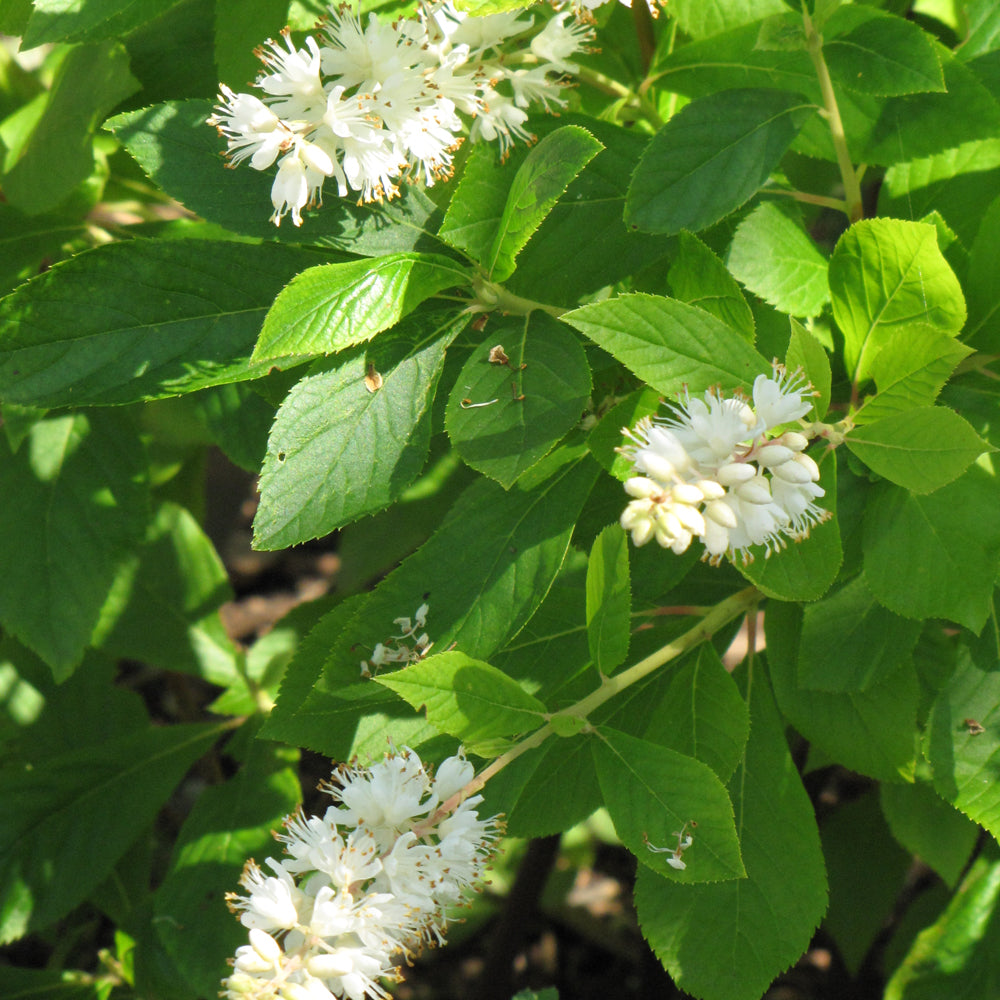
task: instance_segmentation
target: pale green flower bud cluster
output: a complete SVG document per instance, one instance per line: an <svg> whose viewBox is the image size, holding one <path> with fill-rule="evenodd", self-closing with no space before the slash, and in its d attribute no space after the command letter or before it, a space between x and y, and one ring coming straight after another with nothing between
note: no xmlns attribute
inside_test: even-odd
<svg viewBox="0 0 1000 1000"><path fill-rule="evenodd" d="M476 809L481 795L457 802L458 793L474 778L473 768L461 752L443 762L432 777L413 750L393 750L371 767L342 766L322 788L335 800L322 817L293 814L285 819L282 840L286 857L266 860L269 875L251 860L245 867L240 883L246 894L228 894L229 906L249 931L249 943L238 948L222 996L232 1000L315 1000L388 998L382 981L399 979L398 959L410 959L428 943L440 943L454 908L481 879L500 828L495 818L481 820Z"/></svg>
<svg viewBox="0 0 1000 1000"><path fill-rule="evenodd" d="M501 47L532 29L533 17L520 9L477 17L460 12L448 1L422 4L415 17L384 23L373 13L364 18L346 7L330 8L319 41L311 35L297 48L286 29L280 42L268 39L257 53L265 68L255 81L264 96L236 92L221 84L217 111L208 120L227 141L231 166L247 161L254 170L267 170L278 162L271 195L275 225L289 212L295 225L302 225L302 209L321 204L325 180L333 179L341 197L356 191L359 203L390 199L399 193L398 182L419 179L428 186L453 174L453 154L465 136L497 142L504 154L516 140L533 140L525 124L531 104L550 110L567 106L561 94L567 75L578 69L570 57L582 51L593 30L566 12L552 16L530 42L531 68L511 68L504 63Z"/></svg>
<svg viewBox="0 0 1000 1000"><path fill-rule="evenodd" d="M622 429L632 443L617 450L632 460L635 474L624 483L631 500L620 520L638 547L652 540L678 554L685 552L696 537L703 542L707 560L715 564L725 556L752 561L751 546L764 545L766 557L785 545L787 539L800 540L808 536L811 527L830 516L814 502L824 495L817 464L805 451L809 439L793 429L775 435L775 428L800 419L811 407L806 398L812 387L776 364L772 378L761 374L754 382L752 404L738 394L726 399L717 390L707 390L702 400L685 396L670 419L642 418L634 429Z"/></svg>

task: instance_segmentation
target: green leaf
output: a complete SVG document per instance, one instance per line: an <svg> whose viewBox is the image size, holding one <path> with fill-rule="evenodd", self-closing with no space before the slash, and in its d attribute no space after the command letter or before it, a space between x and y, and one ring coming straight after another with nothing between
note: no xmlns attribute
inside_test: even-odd
<svg viewBox="0 0 1000 1000"><path fill-rule="evenodd" d="M890 677L911 654L920 632L920 624L896 615L879 605L873 598L863 575L859 575L826 597L805 607L798 658L798 682L801 688L840 692L863 691Z"/></svg>
<svg viewBox="0 0 1000 1000"><path fill-rule="evenodd" d="M668 277L673 295L676 299L698 307L712 314L730 328L742 334L749 343L753 344L755 337L755 324L752 312L738 284L722 262L705 243L691 233L684 231L678 237L678 252L670 268Z"/></svg>
<svg viewBox="0 0 1000 1000"><path fill-rule="evenodd" d="M965 15L968 20L968 34L959 51L962 59L969 60L997 50L1000 39L1000 10L989 0L969 0L965 5Z"/></svg>
<svg viewBox="0 0 1000 1000"><path fill-rule="evenodd" d="M166 669L198 674L212 681L235 673L236 648L227 635L218 613L219 606L233 597L225 568L213 545L189 512L170 502L162 502L151 524L145 544L137 554L136 563L120 574L103 609L91 643L115 658L136 660Z"/></svg>
<svg viewBox="0 0 1000 1000"><path fill-rule="evenodd" d="M813 411L817 419L821 420L826 416L830 401L832 378L830 359L825 349L816 337L793 317L790 319L791 331L789 343L785 359L786 368L790 373L800 369L813 387L815 395L813 399Z"/></svg>
<svg viewBox="0 0 1000 1000"><path fill-rule="evenodd" d="M807 47L806 36L801 16L788 11L766 17L760 24L756 47L762 50L793 51L804 51ZM813 13L813 24L821 31Z"/></svg>
<svg viewBox="0 0 1000 1000"><path fill-rule="evenodd" d="M255 53L263 39L262 25L282 25L288 22L289 0L216 0L214 7L214 60L219 79L237 85L241 81L252 80L260 70L261 64Z"/></svg>
<svg viewBox="0 0 1000 1000"><path fill-rule="evenodd" d="M263 739L283 740L288 743L294 740L301 746L311 747L313 734L308 727L296 722L295 718L323 671L323 667L332 645L354 622L371 595L367 592L348 597L325 612L299 642L281 680L275 706L264 722L259 735ZM349 754L331 754L336 759L347 759ZM360 677L360 671L351 679L355 681ZM370 653L372 646L365 648L365 653Z"/></svg>
<svg viewBox="0 0 1000 1000"><path fill-rule="evenodd" d="M897 96L925 92L944 92L946 88L941 65L932 40L916 23L894 15L852 6L842 6L831 17L824 32L823 54L833 79L843 86L862 93L880 96Z"/></svg>
<svg viewBox="0 0 1000 1000"><path fill-rule="evenodd" d="M74 244L86 234L86 221L69 213L52 213L34 216L23 213L8 204L0 203L0 295L5 295L21 282L46 270L46 266L64 256L66 247Z"/></svg>
<svg viewBox="0 0 1000 1000"><path fill-rule="evenodd" d="M370 681L359 683L359 663L377 643L398 631L392 620L411 614L425 600L429 605L426 629L436 648L447 650L454 642L470 658L489 659L518 633L542 603L566 556L576 520L599 470L581 447L566 447L551 455L507 491L495 482L480 478L465 490L433 536L384 580L352 616L338 607L317 625L310 660L296 676L296 689L301 699L282 719L271 717L264 731L266 737L295 742L339 759L347 759L360 718L372 708L363 699L374 698L380 706L393 707L388 692ZM403 719L413 719L407 707Z"/></svg>
<svg viewBox="0 0 1000 1000"><path fill-rule="evenodd" d="M529 684L533 694L547 704L563 706L577 699L567 692L582 680L585 693L592 688L594 682L585 617L585 607L580 595L585 594L588 556L575 548L571 548L546 598L522 630L490 659L493 664L522 683Z"/></svg>
<svg viewBox="0 0 1000 1000"><path fill-rule="evenodd" d="M742 336L703 310L674 299L643 294L628 294L579 308L563 315L561 319L578 330L622 363L647 384L662 394L672 396L686 387L693 395L720 384L727 390L738 388L749 390L756 375L769 369L767 361L750 346Z"/></svg>
<svg viewBox="0 0 1000 1000"><path fill-rule="evenodd" d="M775 88L808 96L819 102L820 95L813 66L805 50L770 50L757 47L762 27L759 22L730 28L716 35L674 47L672 51L658 55L653 67L654 79L666 90L692 97L706 96L718 92L742 88Z"/></svg>
<svg viewBox="0 0 1000 1000"><path fill-rule="evenodd" d="M890 334L872 364L871 373L878 390L877 394L868 398L854 418L856 424L863 424L932 404L959 362L973 351L949 334L930 327L910 327Z"/></svg>
<svg viewBox="0 0 1000 1000"><path fill-rule="evenodd" d="M490 143L475 144L468 157L438 234L439 238L451 246L467 252L473 260L482 261L487 259L495 241L514 174L496 161L496 154Z"/></svg>
<svg viewBox="0 0 1000 1000"><path fill-rule="evenodd" d="M756 207L738 226L727 254L727 265L732 274L752 292L779 310L792 316L811 317L819 315L830 298L827 276L828 263L804 230L798 213L772 202L764 202Z"/></svg>
<svg viewBox="0 0 1000 1000"><path fill-rule="evenodd" d="M9 203L30 214L45 212L55 208L69 196L78 183L90 175L94 167L92 136L97 125L109 111L140 87L129 71L128 57L121 45L112 42L73 47L61 62L47 96L39 99L40 113L27 135L15 139L11 133L12 119L8 118L0 129L0 139L5 146L3 164L4 197Z"/></svg>
<svg viewBox="0 0 1000 1000"><path fill-rule="evenodd" d="M860 795L838 803L823 819L820 832L830 891L830 904L823 923L824 932L836 940L839 954L852 975L857 976L871 946L896 902L915 859L893 839L880 810L875 789L870 787ZM907 929L901 926L898 941L906 940ZM886 965L891 967L893 960L887 956ZM883 784L882 788L901 788Z"/></svg>
<svg viewBox="0 0 1000 1000"><path fill-rule="evenodd" d="M935 406L910 409L855 428L846 438L847 447L874 472L914 493L923 494L930 493L956 479L985 451L994 449L977 435L969 423L953 411L945 407Z"/></svg>
<svg viewBox="0 0 1000 1000"><path fill-rule="evenodd" d="M885 679L862 691L814 691L801 686L798 675L803 615L802 606L772 601L767 607L765 624L768 640L768 662L777 703L786 719L818 749L849 768L885 781L912 780L915 755L914 739L920 690L913 668L908 662Z"/></svg>
<svg viewBox="0 0 1000 1000"><path fill-rule="evenodd" d="M933 210L939 211L965 246L971 246L984 219L984 205L1000 196L1000 139L987 138L968 142L933 155L904 162L897 162L888 169L879 195L878 214L897 218L920 220Z"/></svg>
<svg viewBox="0 0 1000 1000"><path fill-rule="evenodd" d="M924 751L931 766L934 788L940 796L996 837L1000 831L1000 673L996 668L995 647L988 656L977 656L964 644L959 647L957 668L935 699L925 737Z"/></svg>
<svg viewBox="0 0 1000 1000"><path fill-rule="evenodd" d="M211 100L173 101L117 115L104 123L104 127L114 134L156 184L195 213L235 233L267 239L345 249L358 254L376 256L414 250L441 248L432 235L437 226L437 208L427 195L413 186L406 187L399 198L380 204L356 205L353 199L328 196L323 207L305 213L302 228L286 225L277 228L270 222L272 174L242 167L230 171L221 155L225 145L206 122L213 109Z"/></svg>
<svg viewBox="0 0 1000 1000"><path fill-rule="evenodd" d="M699 39L710 37L737 26L783 12L787 9L781 0L672 0L671 15L676 18L684 32L693 38Z"/></svg>
<svg viewBox="0 0 1000 1000"><path fill-rule="evenodd" d="M676 233L684 229L699 231L717 222L751 198L765 182L808 117L815 111L798 95L775 90L730 90L695 99L674 116L654 137L634 172L626 203L625 223L647 232Z"/></svg>
<svg viewBox="0 0 1000 1000"><path fill-rule="evenodd" d="M499 809L509 816L507 827L510 836L535 837L561 833L584 821L603 804L595 766L588 739L549 739L541 747L524 754L488 783L485 790L486 809Z"/></svg>
<svg viewBox="0 0 1000 1000"><path fill-rule="evenodd" d="M110 873L118 859L153 820L187 770L223 732L223 726L177 725L169 727L153 727L77 747L64 754L25 762L0 770L0 792L6 805L0 820L0 939L6 943L33 929L48 926L72 910ZM115 804L115 822L108 821L109 803Z"/></svg>
<svg viewBox="0 0 1000 1000"><path fill-rule="evenodd" d="M247 931L223 904L225 893L236 889L240 874L248 858L261 858L276 850L272 831L280 829L282 818L294 812L301 796L294 763L298 753L260 741L252 743L248 759L233 779L204 788L180 830L169 869L154 896L152 921L158 936L185 979L192 995L211 996L216 991L225 963L239 945L245 944ZM200 933L192 935L189 929L197 925Z"/></svg>
<svg viewBox="0 0 1000 1000"><path fill-rule="evenodd" d="M602 725L591 744L604 801L619 837L640 862L659 874L684 883L740 879L746 876L729 796L714 772L705 764L666 748ZM686 824L694 843L683 853L686 869L678 870L667 864L668 853L651 851L650 846L676 848Z"/></svg>
<svg viewBox="0 0 1000 1000"><path fill-rule="evenodd" d="M418 475L427 457L431 431L431 404L444 364L446 348L467 322L467 317L423 312L407 320L369 349L359 348L339 355L325 365L330 370L306 376L293 387L278 411L270 436L260 484L261 500L254 520L255 546L266 549L278 549L322 536L345 524L390 505ZM372 371L382 378L381 386L372 392Z"/></svg>
<svg viewBox="0 0 1000 1000"><path fill-rule="evenodd" d="M825 910L827 896L823 861L814 812L796 771L763 673L756 669L747 694L750 705L751 729L744 759L729 783L747 878L712 884L686 885L663 878L640 864L634 893L642 933L681 989L708 1000L758 1000L772 980L802 954ZM686 857L694 867L702 824ZM748 686L745 674L738 675L743 688Z"/></svg>
<svg viewBox="0 0 1000 1000"><path fill-rule="evenodd" d="M465 463L508 487L545 455L578 422L589 398L591 386L590 368L579 338L545 313L536 310L526 317L511 316L490 323L488 337L471 352L450 394L446 412L446 426L449 437ZM497 346L510 363L504 363L496 353Z"/></svg>
<svg viewBox="0 0 1000 1000"><path fill-rule="evenodd" d="M728 781L742 758L750 727L749 712L736 684L711 645L703 644L695 656L688 657L674 672L665 695L649 719L644 735L648 739L708 764L722 781Z"/></svg>
<svg viewBox="0 0 1000 1000"><path fill-rule="evenodd" d="M857 221L838 241L830 262L829 278L835 319L845 337L845 361L855 383L870 378L874 359L892 333L914 325L929 326L954 335L964 326L966 311L961 286L938 248L935 228L929 224L887 219Z"/></svg>
<svg viewBox="0 0 1000 1000"><path fill-rule="evenodd" d="M852 112L841 97L841 112L847 116L845 128L856 137L850 146L854 161L887 165L939 153L971 141L994 138L1000 128L1000 106L972 70L963 65L951 51L935 41L934 48L944 73L945 92L923 93L885 99L856 95L856 109Z"/></svg>
<svg viewBox="0 0 1000 1000"><path fill-rule="evenodd" d="M77 42L119 38L148 21L152 20L176 4L179 0L142 0L138 2L125 2L121 0L33 0L33 11L26 27L23 44L26 49L46 43L70 41Z"/></svg>
<svg viewBox="0 0 1000 1000"><path fill-rule="evenodd" d="M16 454L5 453L0 464L0 515L5 528L0 537L0 562L5 568L0 578L0 618L2 625L49 664L57 680L65 679L79 662L114 578L144 536L149 515L145 457L133 427L118 415L95 412L44 418L32 426L28 437Z"/></svg>
<svg viewBox="0 0 1000 1000"><path fill-rule="evenodd" d="M298 359L337 352L372 339L377 334L390 328L424 301L445 288L467 284L469 279L465 271L448 258L431 255L404 253L374 259L319 265L302 272L281 291L267 315L253 354L254 362Z"/></svg>
<svg viewBox="0 0 1000 1000"><path fill-rule="evenodd" d="M533 731L544 723L545 706L504 673L489 664L472 658L457 650L437 654L393 672L376 676L374 680L398 694L415 709L425 711L428 720L438 731L456 737L474 752L476 747L498 737L508 737Z"/></svg>
<svg viewBox="0 0 1000 1000"><path fill-rule="evenodd" d="M64 261L0 301L0 395L7 402L46 406L122 403L162 397L264 375L269 365L249 362L254 341L273 298L291 277L317 260L317 254L298 248L196 240L166 241L132 240L106 245Z"/></svg>
<svg viewBox="0 0 1000 1000"><path fill-rule="evenodd" d="M626 226L623 220L624 204L630 178L648 141L647 137L614 124L591 117L562 114L558 119L544 119L532 125L540 132L542 125L552 121L580 123L605 146L571 183L517 259L519 267L506 284L506 289L526 298L570 308L655 262L670 250L669 238L639 233ZM500 177L507 166L497 166L493 182L506 191L507 184ZM564 252L568 246L573 248L571 255Z"/></svg>
<svg viewBox="0 0 1000 1000"><path fill-rule="evenodd" d="M967 329L967 339L979 349L994 352L1000 348L1000 279L997 275L995 249L1000 238L1000 196L995 197L984 214L971 246L966 286L969 310L969 321Z"/></svg>
<svg viewBox="0 0 1000 1000"><path fill-rule="evenodd" d="M599 672L607 675L626 660L631 637L631 594L629 568L628 538L618 525L609 525L599 534L592 547L588 564L586 584L586 614L588 642L591 657Z"/></svg>
<svg viewBox="0 0 1000 1000"><path fill-rule="evenodd" d="M883 784L880 788L881 805L893 836L910 852L917 855L935 871L950 888L954 889L972 853L979 835L979 827L939 796L928 782L919 780L913 784Z"/></svg>
<svg viewBox="0 0 1000 1000"><path fill-rule="evenodd" d="M813 527L806 538L790 542L783 548L747 563L734 563L739 572L768 596L787 601L815 601L824 595L836 578L844 558L836 509L837 487L837 466L835 452L830 452L824 456L819 483L827 493L816 501L818 507L833 515L826 521Z"/></svg>
<svg viewBox="0 0 1000 1000"><path fill-rule="evenodd" d="M1000 498L994 478L975 465L959 479L928 495L915 495L895 486L885 485L874 492L864 517L863 536L865 574L875 597L888 608L904 616L921 619L931 617L949 618L978 633L987 619L1000 550Z"/></svg>
<svg viewBox="0 0 1000 1000"><path fill-rule="evenodd" d="M926 1000L946 996L990 996L1000 989L1000 970L997 966L998 947L1000 943L1000 921L995 918L1000 897L1000 862L985 855L977 859L943 913L934 924L921 931L886 987L885 1000Z"/></svg>
<svg viewBox="0 0 1000 1000"><path fill-rule="evenodd" d="M504 282L514 271L516 257L574 178L605 147L588 132L577 126L565 126L546 136L529 153L513 179L492 246L482 264L491 280Z"/></svg>

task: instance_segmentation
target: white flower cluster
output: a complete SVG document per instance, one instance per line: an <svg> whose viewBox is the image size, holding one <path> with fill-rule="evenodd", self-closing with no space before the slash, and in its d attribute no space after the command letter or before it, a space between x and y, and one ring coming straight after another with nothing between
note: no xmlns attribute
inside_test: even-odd
<svg viewBox="0 0 1000 1000"><path fill-rule="evenodd" d="M298 813L286 818L281 835L287 856L279 861L267 858L268 875L251 860L245 868L240 883L248 895L228 894L229 906L249 931L249 943L238 948L221 995L231 1000L315 1000L387 998L379 979L398 979L396 957L410 958L429 942L441 943L451 907L461 903L465 890L480 880L499 829L495 818L481 821L475 808L483 797L474 796L453 807L452 799L473 777L473 767L461 753L442 762L432 779L414 751L405 748L366 768L342 766L323 789L335 799L322 818Z"/></svg>
<svg viewBox="0 0 1000 1000"><path fill-rule="evenodd" d="M393 624L399 626L401 630L400 634L391 636L383 642L377 643L369 659L361 661L361 675L369 678L385 663L399 663L406 664L416 662L424 658L433 645L424 629L430 606L425 602L416 610L413 621L408 617L401 617L393 620Z"/></svg>
<svg viewBox="0 0 1000 1000"><path fill-rule="evenodd" d="M422 5L417 17L382 24L373 12L365 21L346 7L329 9L320 43L310 35L298 49L286 28L280 41L268 40L256 53L266 67L255 82L265 96L235 93L223 84L216 112L208 120L228 142L228 156L233 167L247 159L255 170L267 170L277 161L278 167L271 194L275 225L289 212L295 225L302 224L301 210L321 203L324 180L334 178L341 196L357 191L360 204L398 195L397 181L421 178L428 185L451 175L453 154L466 130L461 113L472 119L470 137L497 141L505 153L516 139L532 140L525 126L528 105L565 107L561 92L564 77L578 69L569 57L581 51L592 31L565 12L554 15L530 41L531 66L518 68L504 66L499 50L504 42L531 29L534 20L519 10L477 17L458 12L448 1Z"/></svg>
<svg viewBox="0 0 1000 1000"><path fill-rule="evenodd" d="M785 546L787 537L797 541L808 536L811 527L831 516L813 502L826 492L818 485L819 467L805 451L809 440L793 430L769 437L773 429L802 417L808 411L810 386L799 374L790 376L777 364L772 377L758 376L753 385L753 406L740 395L725 399L718 391L708 390L702 400L685 396L671 419L642 419L633 430L622 429L632 443L617 450L632 460L636 474L624 483L631 500L620 519L636 546L653 540L679 554L685 552L696 536L704 542L706 558L715 565L726 555L751 562L750 546L763 545L767 556Z"/></svg>

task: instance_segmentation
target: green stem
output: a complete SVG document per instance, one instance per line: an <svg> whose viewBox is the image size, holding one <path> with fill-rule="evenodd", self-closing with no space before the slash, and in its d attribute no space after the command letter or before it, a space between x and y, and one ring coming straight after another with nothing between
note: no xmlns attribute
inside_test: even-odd
<svg viewBox="0 0 1000 1000"><path fill-rule="evenodd" d="M472 288L476 296L476 302L470 307L470 311L487 311L498 310L509 314L526 315L535 310L543 311L557 318L569 310L518 296L508 291L501 285L491 282L484 277L478 276L472 280Z"/></svg>
<svg viewBox="0 0 1000 1000"><path fill-rule="evenodd" d="M682 635L622 672L611 676L602 676L601 685L588 696L557 714L582 719L616 695L709 638L730 621L746 613L759 599L759 593L755 587L748 587L709 609L700 622ZM463 799L476 793L497 773L524 753L540 745L555 732L550 721L495 760L476 776L461 790L438 809L434 816L450 813Z"/></svg>
<svg viewBox="0 0 1000 1000"><path fill-rule="evenodd" d="M697 625L673 641L627 669L615 675L603 677L601 687L561 714L584 718L611 698L710 637L724 625L743 614L760 598L756 587L748 587L714 606Z"/></svg>
<svg viewBox="0 0 1000 1000"><path fill-rule="evenodd" d="M849 153L845 132L829 71L823 55L823 36L816 30L808 13L803 6L803 20L807 43L807 48L817 76L823 100L822 112L827 121L834 147L838 165L845 191L845 199L848 218L852 223L863 217L863 206L859 178Z"/></svg>
<svg viewBox="0 0 1000 1000"><path fill-rule="evenodd" d="M575 75L579 81L610 95L622 99L627 106L652 125L657 130L665 124L655 105L641 93L637 93L618 81L596 70L581 65Z"/></svg>
<svg viewBox="0 0 1000 1000"><path fill-rule="evenodd" d="M794 190L772 189L765 189L765 193L792 198L793 200L828 208L847 214L849 209L845 200Z"/></svg>

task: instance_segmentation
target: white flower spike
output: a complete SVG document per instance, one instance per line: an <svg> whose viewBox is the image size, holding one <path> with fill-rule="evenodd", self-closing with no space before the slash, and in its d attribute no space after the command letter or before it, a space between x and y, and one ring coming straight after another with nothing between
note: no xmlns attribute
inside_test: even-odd
<svg viewBox="0 0 1000 1000"><path fill-rule="evenodd" d="M631 459L635 475L625 481L625 490L632 498L619 520L637 547L653 541L681 555L697 537L705 546L704 558L715 565L725 556L752 561L751 548L763 545L766 556L808 536L811 528L831 516L814 502L824 495L817 463L804 452L809 442L803 434L790 430L774 435L779 426L801 419L808 411L811 388L799 371L790 375L776 363L771 377L762 374L755 379L751 403L738 394L726 399L718 390L708 390L701 399L685 395L670 418L642 418L634 429L622 429L629 443L617 450Z"/></svg>
<svg viewBox="0 0 1000 1000"><path fill-rule="evenodd" d="M275 875L267 877L251 860L240 882L247 895L229 894L229 906L249 931L249 944L238 947L222 995L229 1000L298 1000L378 1000L390 996L378 981L398 979L397 959L410 959L428 943L441 943L454 907L468 889L478 886L501 828L495 818L481 820L475 808L483 799L476 795L454 806L452 800L473 777L473 768L461 753L442 762L434 778L411 749L393 750L370 767L342 766L323 789L335 800L322 817L306 817L300 812L286 818L280 835L287 857L266 862Z"/></svg>
<svg viewBox="0 0 1000 1000"><path fill-rule="evenodd" d="M264 67L255 84L264 95L237 94L220 84L219 103L209 121L227 141L230 166L247 161L254 170L268 170L281 157L272 190L272 221L278 226L287 214L297 227L303 223L302 211L321 204L325 179L334 178L339 195L356 192L359 204L395 198L402 182L419 182L429 186L452 175L454 152L464 139L496 141L503 156L517 140L534 141L526 125L529 105L548 110L564 107L564 76L578 69L571 57L585 51L593 29L564 11L535 28L534 18L520 9L476 18L457 11L448 0L422 4L415 16L383 24L374 12L363 19L346 6L330 8L320 38L310 36L298 47L286 28L279 42L269 39L256 52ZM535 64L529 69L507 67L500 47L531 30L537 31L530 45Z"/></svg>

